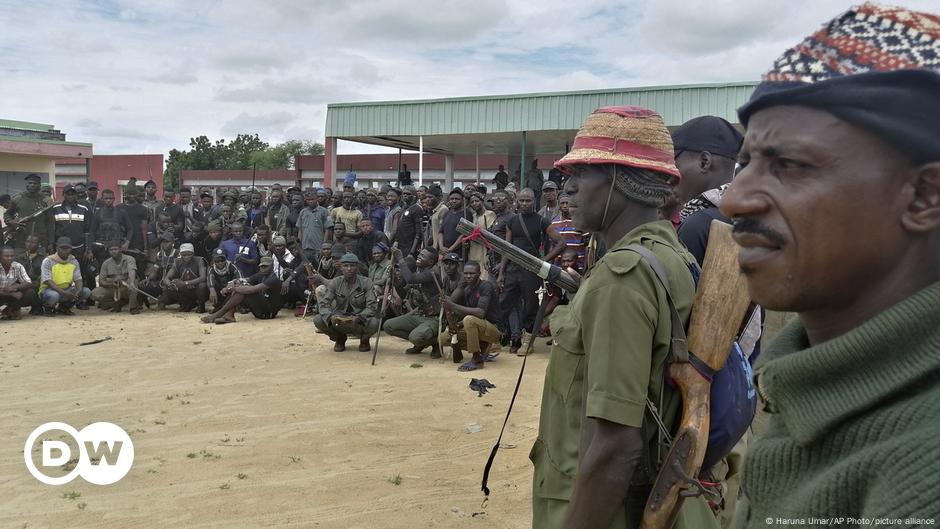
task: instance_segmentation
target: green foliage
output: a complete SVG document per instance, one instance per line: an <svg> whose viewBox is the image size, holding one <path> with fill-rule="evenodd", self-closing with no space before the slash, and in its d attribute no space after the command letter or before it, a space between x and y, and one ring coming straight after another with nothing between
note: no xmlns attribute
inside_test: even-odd
<svg viewBox="0 0 940 529"><path fill-rule="evenodd" d="M256 165L258 169L292 169L294 165L294 156L302 154L323 154L325 148L322 144L306 140L290 140L272 147L257 135L240 134L228 144L224 138L213 142L206 135L190 138L190 149L184 151L173 149L169 152L164 176L165 186L171 189L177 189L181 170L239 170L252 169Z"/></svg>

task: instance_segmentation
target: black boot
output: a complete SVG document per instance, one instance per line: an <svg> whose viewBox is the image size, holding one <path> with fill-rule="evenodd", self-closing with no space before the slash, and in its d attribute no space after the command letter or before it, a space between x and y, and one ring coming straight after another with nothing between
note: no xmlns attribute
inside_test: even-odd
<svg viewBox="0 0 940 529"><path fill-rule="evenodd" d="M441 350L440 346L437 344L433 344L430 356L431 359L439 359L442 357Z"/></svg>

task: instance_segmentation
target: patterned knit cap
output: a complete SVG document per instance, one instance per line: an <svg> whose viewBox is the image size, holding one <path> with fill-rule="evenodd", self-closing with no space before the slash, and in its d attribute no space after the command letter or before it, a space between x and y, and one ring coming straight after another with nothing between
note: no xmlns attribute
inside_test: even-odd
<svg viewBox="0 0 940 529"><path fill-rule="evenodd" d="M746 104L738 110L741 123L746 125L751 115L764 108L781 105L807 106L824 110L845 121L869 130L919 163L940 159L940 19L938 15L869 3L847 10L779 57Z"/></svg>
<svg viewBox="0 0 940 529"><path fill-rule="evenodd" d="M578 165L610 164L645 170L618 172L614 185L617 190L629 198L651 206L660 207L670 188L670 182L677 182L681 177L675 164L672 139L661 115L652 110L636 106L601 107L586 118L574 141L571 151L555 163L556 168L569 173Z"/></svg>

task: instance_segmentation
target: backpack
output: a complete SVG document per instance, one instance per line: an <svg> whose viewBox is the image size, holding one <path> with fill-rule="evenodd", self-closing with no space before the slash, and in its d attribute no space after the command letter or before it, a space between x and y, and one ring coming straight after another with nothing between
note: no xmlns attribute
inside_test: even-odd
<svg viewBox="0 0 940 529"><path fill-rule="evenodd" d="M702 469L706 470L728 455L750 426L756 413L757 405L757 393L753 383L752 366L758 355L758 347L748 358L736 339L732 345L728 359L720 371L713 372L701 361L692 363L700 373L710 380L709 423L709 434ZM633 251L641 256L650 267L666 291L673 322L681 321L674 305L664 267L658 257L646 247L635 244L615 251ZM663 432L662 421L655 406L647 398L647 409L660 428L659 445L669 442L668 432ZM697 287L700 274L698 264L688 263L689 270ZM672 328L673 342L677 339L686 340L685 329L680 325L678 329Z"/></svg>

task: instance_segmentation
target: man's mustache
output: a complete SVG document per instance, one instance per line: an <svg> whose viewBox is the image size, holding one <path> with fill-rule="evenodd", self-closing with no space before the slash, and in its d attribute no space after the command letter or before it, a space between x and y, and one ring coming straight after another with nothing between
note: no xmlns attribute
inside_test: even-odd
<svg viewBox="0 0 940 529"><path fill-rule="evenodd" d="M752 233L762 236L774 244L780 247L785 246L786 242L785 238L780 234L771 228L764 225L752 218L736 218L733 222L733 233Z"/></svg>

